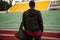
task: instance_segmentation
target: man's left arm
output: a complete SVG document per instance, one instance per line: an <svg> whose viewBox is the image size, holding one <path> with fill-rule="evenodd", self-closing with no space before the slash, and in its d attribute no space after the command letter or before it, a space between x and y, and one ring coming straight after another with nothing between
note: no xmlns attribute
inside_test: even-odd
<svg viewBox="0 0 60 40"><path fill-rule="evenodd" d="M42 19L41 12L38 12L38 21L41 32L43 32L43 20Z"/></svg>

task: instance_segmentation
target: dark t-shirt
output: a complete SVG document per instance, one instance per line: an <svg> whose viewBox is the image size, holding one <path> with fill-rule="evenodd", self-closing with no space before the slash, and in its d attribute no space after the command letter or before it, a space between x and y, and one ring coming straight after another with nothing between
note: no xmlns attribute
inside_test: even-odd
<svg viewBox="0 0 60 40"><path fill-rule="evenodd" d="M41 32L43 32L43 24L42 17L40 11L33 9L29 9L23 13L22 23L23 23L25 29L27 34L29 35L29 34L32 35L41 35ZM20 29L22 29L22 25L21 24ZM30 33L31 33L32 34L30 34ZM34 34L34 33L35 33L36 34Z"/></svg>

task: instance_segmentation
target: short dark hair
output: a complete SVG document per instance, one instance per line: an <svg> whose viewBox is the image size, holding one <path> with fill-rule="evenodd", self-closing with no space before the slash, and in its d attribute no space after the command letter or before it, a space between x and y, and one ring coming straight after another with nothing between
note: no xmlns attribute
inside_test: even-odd
<svg viewBox="0 0 60 40"><path fill-rule="evenodd" d="M30 7L35 7L35 2L34 1L30 1L29 4Z"/></svg>

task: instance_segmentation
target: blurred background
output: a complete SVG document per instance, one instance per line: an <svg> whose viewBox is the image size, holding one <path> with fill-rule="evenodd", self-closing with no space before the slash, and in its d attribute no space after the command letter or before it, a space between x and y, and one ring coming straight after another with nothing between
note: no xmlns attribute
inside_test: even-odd
<svg viewBox="0 0 60 40"><path fill-rule="evenodd" d="M28 2L32 0L0 0L0 11L7 11L7 10L10 10L8 12L20 12L22 10L22 8L25 8L25 9L23 9L23 11L27 10L29 7L28 6ZM36 1L36 8L37 10L45 11L45 10L59 10L60 9L60 0L33 0ZM24 7L24 5L26 6ZM26 7L26 8L25 7Z"/></svg>
<svg viewBox="0 0 60 40"><path fill-rule="evenodd" d="M28 8L29 10L29 3L28 5L29 1L32 1L30 0L0 0L0 40L18 40L15 36L15 34L18 30L19 32L19 27L21 23L22 19L23 12L27 10ZM44 30L43 34L41 38L43 39L41 40L60 40L60 0L34 0L36 3L35 9L38 10L40 10L42 15L43 20Z"/></svg>

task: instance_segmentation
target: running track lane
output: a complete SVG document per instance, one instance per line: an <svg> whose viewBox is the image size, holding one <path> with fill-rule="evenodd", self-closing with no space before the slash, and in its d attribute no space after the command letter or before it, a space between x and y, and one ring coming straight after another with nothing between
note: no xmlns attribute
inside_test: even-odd
<svg viewBox="0 0 60 40"><path fill-rule="evenodd" d="M14 35L17 31L5 30L0 30L0 40L19 40L15 37L14 36ZM48 32L44 32L42 36L45 37L57 38L60 38L60 33L54 33ZM51 40L49 39L45 38L47 39L43 38L42 40Z"/></svg>

